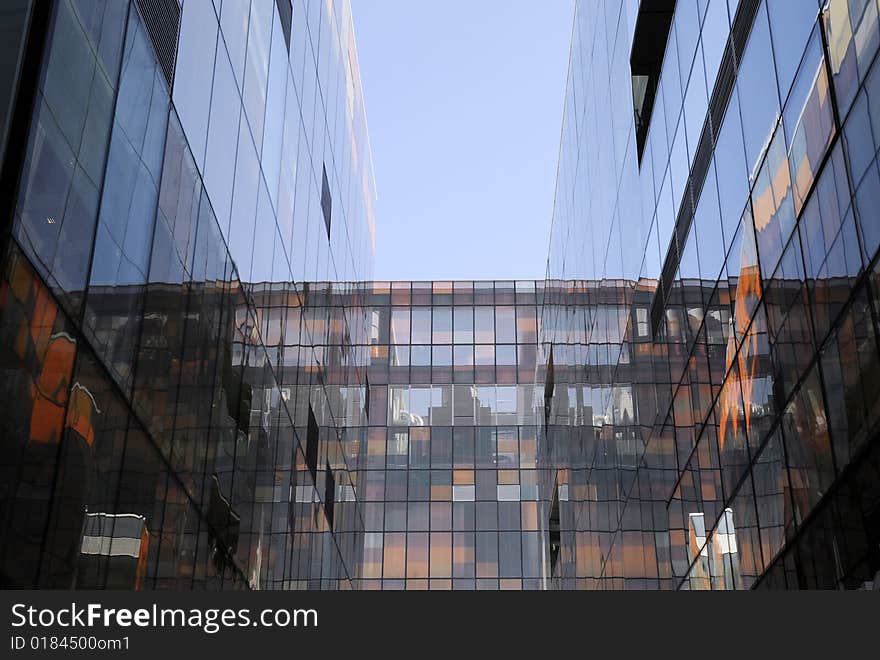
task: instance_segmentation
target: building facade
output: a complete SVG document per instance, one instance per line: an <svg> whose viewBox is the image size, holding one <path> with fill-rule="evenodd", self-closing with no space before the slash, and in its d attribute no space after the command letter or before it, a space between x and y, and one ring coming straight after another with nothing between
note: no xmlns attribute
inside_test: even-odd
<svg viewBox="0 0 880 660"><path fill-rule="evenodd" d="M568 476L584 486L562 522L562 558L552 582L559 588L877 588L880 484L878 477L878 243L877 97L880 92L878 6L874 1L787 2L779 0L577 3L547 281L584 280L620 289L620 313L584 320L570 314L571 300L557 287L542 307L542 360L547 366L548 426L544 441L579 467ZM601 404L604 413L584 443L583 407L565 395L607 380L610 388ZM633 405L620 405L616 392L633 384Z"/></svg>
<svg viewBox="0 0 880 660"><path fill-rule="evenodd" d="M355 500L334 503L335 487L353 489L327 395L320 386L320 364L305 340L298 361L314 364L313 402L295 401L296 383L285 382L270 354L269 326L254 304L254 294L274 282L294 301L300 295L295 282L370 279L373 253L373 182L349 4L292 0L241 2L154 0L15 2L4 18L10 56L4 59L4 121L2 281L0 285L0 429L0 582L5 587L78 588L352 588L360 562L364 520ZM297 506L294 489L315 491L307 505Z"/></svg>
<svg viewBox="0 0 880 660"><path fill-rule="evenodd" d="M345 0L10 0L1 18L0 99L0 584L3 588L238 589L779 589L880 587L880 217L880 63L880 5L874 0L583 0L576 3L547 270L544 281L373 282L375 190L350 7Z"/></svg>
<svg viewBox="0 0 880 660"><path fill-rule="evenodd" d="M309 284L302 306L287 309L286 322L311 326L326 368L324 387L333 392L346 431L345 452L349 467L355 471L364 520L364 550L359 589L545 589L548 503L540 498L535 395L538 307L543 281L455 282L373 282L362 284L358 293L334 283ZM359 308L369 330L357 344L350 344L340 331L342 310ZM350 349L363 376L351 381L352 373L337 369ZM286 380L306 380L292 375L307 366L285 361ZM284 343L298 340L290 334Z"/></svg>

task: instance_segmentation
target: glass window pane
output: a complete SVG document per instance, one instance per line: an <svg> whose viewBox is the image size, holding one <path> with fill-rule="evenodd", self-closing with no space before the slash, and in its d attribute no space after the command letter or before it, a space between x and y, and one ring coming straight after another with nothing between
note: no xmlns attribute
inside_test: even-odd
<svg viewBox="0 0 880 660"><path fill-rule="evenodd" d="M495 331L494 327L495 319L494 309L491 307L475 307L474 312L475 338L475 343L490 344L495 342Z"/></svg>
<svg viewBox="0 0 880 660"><path fill-rule="evenodd" d="M830 92L819 32L816 30L802 62L785 109L784 122L789 148L789 155L796 213L800 212L815 175L823 159L832 137L834 129Z"/></svg>
<svg viewBox="0 0 880 660"><path fill-rule="evenodd" d="M213 78L210 73L214 68L218 28L217 18L211 2L190 2L183 5L174 77L173 101L196 161L203 172L212 84Z"/></svg>
<svg viewBox="0 0 880 660"><path fill-rule="evenodd" d="M779 111L779 99L775 71L766 65L774 59L771 47L766 7L762 5L755 18L737 79L737 87L742 108L742 121L747 165L750 171L754 172L765 145L775 126Z"/></svg>
<svg viewBox="0 0 880 660"><path fill-rule="evenodd" d="M499 307L495 307L495 341L498 343L514 343L516 340L516 335L515 312L513 307Z"/></svg>
<svg viewBox="0 0 880 660"><path fill-rule="evenodd" d="M394 307L391 311L391 342L395 344L410 344L410 308L406 307Z"/></svg>
<svg viewBox="0 0 880 660"><path fill-rule="evenodd" d="M433 343L438 344L447 344L452 342L452 307L433 307L433 314L432 324L433 332Z"/></svg>
<svg viewBox="0 0 880 660"><path fill-rule="evenodd" d="M767 155L756 181L752 196L753 215L762 275L766 278L772 275L795 224L795 217L791 191L788 159L786 158L783 131L778 131L768 149Z"/></svg>
<svg viewBox="0 0 880 660"><path fill-rule="evenodd" d="M473 322L473 308L458 306L454 308L454 343L458 344L463 343L473 343Z"/></svg>
<svg viewBox="0 0 880 660"><path fill-rule="evenodd" d="M412 309L412 344L431 344L431 307L417 307Z"/></svg>

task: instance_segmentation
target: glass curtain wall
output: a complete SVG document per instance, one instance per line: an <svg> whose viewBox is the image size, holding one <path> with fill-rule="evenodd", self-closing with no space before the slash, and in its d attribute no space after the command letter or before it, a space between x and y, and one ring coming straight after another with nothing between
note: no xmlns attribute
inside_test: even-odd
<svg viewBox="0 0 880 660"><path fill-rule="evenodd" d="M543 381L554 388L546 443L581 433L562 390L590 386L608 377L612 389L634 386L635 433L632 454L607 459L610 441L624 442L613 402L607 439L595 431L600 448L566 477L600 490L608 479L608 496L589 493L563 517L562 559L553 583L560 588L871 588L880 565L876 548L878 500L877 447L880 383L877 379L877 189L874 96L877 88L878 4L871 0L790 3L778 0L689 0L673 4L654 100L642 150L638 149L627 58L643 49L639 2L607 5L603 22L577 3L547 280L587 280L596 291L619 285L622 310L616 321L572 319L566 295L548 296L542 309L541 359L554 374Z"/></svg>
<svg viewBox="0 0 880 660"><path fill-rule="evenodd" d="M542 282L456 282L373 282L360 285L360 292L328 283L310 283L302 287L306 294L294 304L276 295L270 314L286 321L286 330L277 331L278 351L284 353L284 380L308 383L307 374L315 366L300 359L304 340L297 328L310 326L322 366L323 383L332 404L327 412L345 427L343 454L351 470L364 517L363 555L358 589L539 589L545 586L547 503L540 500L534 380L538 330L537 310L543 287ZM359 306L367 322L362 333L349 339L341 322L344 311ZM358 379L344 367L357 364ZM298 501L307 501L310 494L298 491Z"/></svg>
<svg viewBox="0 0 880 660"><path fill-rule="evenodd" d="M9 237L4 240L0 286L0 387L8 404L0 413L2 480L0 495L0 581L4 587L221 589L262 588L350 589L357 583L364 521L357 499L336 497L352 489L349 469L339 456L343 429L324 411L330 406L312 339L305 342L300 358L317 366L304 381L287 382L273 343L271 318L254 305L254 297L269 289L295 300L302 294L294 281L369 278L373 251L373 183L350 12L347 2L217 2L190 0L159 24L149 1L52 1ZM172 58L150 38L158 29L179 45ZM342 317L346 329L364 323Z"/></svg>

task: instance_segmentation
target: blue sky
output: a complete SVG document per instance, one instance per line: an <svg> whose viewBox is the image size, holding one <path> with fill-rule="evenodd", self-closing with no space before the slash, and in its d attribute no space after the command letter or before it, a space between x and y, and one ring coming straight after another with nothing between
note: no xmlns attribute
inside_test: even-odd
<svg viewBox="0 0 880 660"><path fill-rule="evenodd" d="M351 0L378 194L376 210L376 279L527 279L544 277L553 201L573 10L572 0Z"/></svg>

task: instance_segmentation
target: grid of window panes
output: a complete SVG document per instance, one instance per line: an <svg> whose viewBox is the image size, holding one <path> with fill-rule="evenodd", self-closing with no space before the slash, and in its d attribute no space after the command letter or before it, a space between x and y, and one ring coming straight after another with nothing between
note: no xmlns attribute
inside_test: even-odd
<svg viewBox="0 0 880 660"><path fill-rule="evenodd" d="M336 285L310 284L302 306L291 311L313 324L314 337L327 337L327 344L318 348L325 358L325 384L339 403L335 412L346 422L345 453L357 472L357 494L364 517L364 552L359 589L538 589L544 585L546 503L540 501L534 387L538 325L537 313L543 282L451 282L367 282L360 297ZM354 341L349 359L363 368L368 394L333 366L344 358L337 350L343 338L335 329L342 308L349 308L359 297L368 329L362 346Z"/></svg>
<svg viewBox="0 0 880 660"><path fill-rule="evenodd" d="M354 281L371 279L374 235L373 201L374 195L369 144L349 0L290 0L293 18L288 36L275 2L255 0L225 3L197 0L183 3L173 101L226 242L244 282ZM324 177L332 204L329 231L323 213Z"/></svg>
<svg viewBox="0 0 880 660"><path fill-rule="evenodd" d="M289 382L277 354L274 318L253 303L266 290L295 301L301 293L294 280L361 279L372 273L373 186L349 3L294 0L290 46L275 2L186 1L182 12L173 89L169 88L136 2L57 0L51 6L19 186L14 197L12 236L2 256L0 341L3 397L14 404L1 410L3 532L0 536L0 579L5 586L76 588L352 588L360 560L363 524L341 449L343 431L331 414L331 394L321 386L321 362L305 324L297 360L312 365L303 380ZM343 316L346 338L364 332ZM321 193L332 200L325 219Z"/></svg>
<svg viewBox="0 0 880 660"><path fill-rule="evenodd" d="M18 189L8 203L13 222L0 273L0 503L0 580L3 586L71 588L542 588L595 588L877 587L880 564L880 371L878 367L880 147L880 11L876 0L677 0L641 159L637 158L630 65L641 2L605 3L600 21L587 3L577 4L546 282L371 282L374 195L349 4L293 0L290 36L274 2L183 2L174 86L170 90L135 2L53 1ZM558 557L549 530L557 501L560 523Z"/></svg>
<svg viewBox="0 0 880 660"><path fill-rule="evenodd" d="M619 333L609 339L599 323L572 318L563 289L550 286L542 314L542 363L549 363L551 344L555 390L547 443L558 448L568 433L582 434L561 397L577 388L608 382L611 393L632 385L639 432L631 454L598 454L582 444L568 462L586 469L563 472L555 482L583 482L587 503L563 509L563 544L555 586L566 588L627 588L870 587L877 584L878 438L877 254L878 242L877 97L880 30L876 0L791 3L780 0L690 0L676 3L642 163L636 157L628 62L639 2L606 7L606 21L597 21L582 3L577 4L548 274L552 281L583 278L604 286L619 286L626 307ZM659 327L653 327L651 309L658 287L665 287ZM627 444L613 409L606 438ZM609 507L595 491L609 480L615 499ZM585 334L583 357L559 348L577 343L578 333ZM675 273L669 284L660 277L672 254ZM711 153L696 153L706 126ZM733 75L730 97L718 93ZM707 161L705 181L693 179Z"/></svg>

